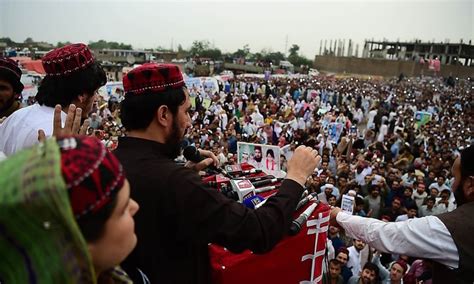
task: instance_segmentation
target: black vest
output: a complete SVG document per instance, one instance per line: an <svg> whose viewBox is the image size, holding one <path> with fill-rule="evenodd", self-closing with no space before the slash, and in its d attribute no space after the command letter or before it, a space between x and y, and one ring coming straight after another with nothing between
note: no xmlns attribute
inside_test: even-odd
<svg viewBox="0 0 474 284"><path fill-rule="evenodd" d="M444 223L451 235L457 248L459 255L459 268L452 270L438 263L435 264L433 274L433 283L474 283L474 202L470 202L459 207L454 211L442 214L436 216Z"/></svg>

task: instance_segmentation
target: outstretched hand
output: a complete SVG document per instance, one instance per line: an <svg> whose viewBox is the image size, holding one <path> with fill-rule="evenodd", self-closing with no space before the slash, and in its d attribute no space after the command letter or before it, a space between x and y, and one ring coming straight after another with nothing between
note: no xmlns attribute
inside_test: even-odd
<svg viewBox="0 0 474 284"><path fill-rule="evenodd" d="M53 131L52 136L58 137L56 136L79 135L85 135L90 123L87 119L81 126L82 109L76 107L73 103L69 106L67 115L63 128L62 125L62 119L61 114L62 108L59 104L55 106L53 120ZM38 141L43 141L47 138L44 130L40 129L38 132Z"/></svg>

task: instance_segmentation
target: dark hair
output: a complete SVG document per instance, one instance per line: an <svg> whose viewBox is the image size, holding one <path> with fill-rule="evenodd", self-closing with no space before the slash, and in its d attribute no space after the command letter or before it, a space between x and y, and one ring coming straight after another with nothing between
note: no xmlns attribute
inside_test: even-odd
<svg viewBox="0 0 474 284"><path fill-rule="evenodd" d="M371 262L366 262L366 263L363 268L362 270L366 269L372 271L374 271L376 275L376 277L378 277L379 271L379 270L378 266Z"/></svg>
<svg viewBox="0 0 474 284"><path fill-rule="evenodd" d="M16 74L10 71L8 71L2 68L1 70L0 68L0 78L5 80L6 81L11 84L14 92L14 94L21 94L24 87L20 80L16 75Z"/></svg>
<svg viewBox="0 0 474 284"><path fill-rule="evenodd" d="M104 232L105 224L112 214L116 206L117 202L117 196L118 191L115 191L114 196L111 197L111 201L102 208L97 212L92 214L90 213L81 217L76 221L84 237L87 242L93 242L97 240L102 236Z"/></svg>
<svg viewBox="0 0 474 284"><path fill-rule="evenodd" d="M273 157L271 158L275 158L275 157L274 153L272 149L268 149L266 153L267 156L269 154Z"/></svg>
<svg viewBox="0 0 474 284"><path fill-rule="evenodd" d="M418 210L418 205L417 207L416 203L411 203L407 205L406 208L408 210Z"/></svg>
<svg viewBox="0 0 474 284"><path fill-rule="evenodd" d="M461 174L461 179L463 179L469 176L474 174L474 164L472 161L474 158L474 147L470 146L462 151L461 154L460 162Z"/></svg>
<svg viewBox="0 0 474 284"><path fill-rule="evenodd" d="M72 73L70 75L58 76L54 76L48 75L41 81L36 98L39 104L53 107L57 104L59 104L63 107L67 107L71 102L79 96L85 93L89 96L93 96L95 91L107 82L106 75L100 64L95 61L93 64L85 68Z"/></svg>
<svg viewBox="0 0 474 284"><path fill-rule="evenodd" d="M158 108L163 105L166 105L174 116L178 112L178 107L184 103L186 99L186 95L183 88L179 89L170 89L160 93L149 91L145 93L138 95L131 93L126 93L125 98L121 103L120 108L121 111L120 116L123 126L128 130L146 129L150 124Z"/></svg>
<svg viewBox="0 0 474 284"><path fill-rule="evenodd" d="M332 264L338 266L340 268L342 268L342 263L336 259L331 259L329 262L329 264Z"/></svg>

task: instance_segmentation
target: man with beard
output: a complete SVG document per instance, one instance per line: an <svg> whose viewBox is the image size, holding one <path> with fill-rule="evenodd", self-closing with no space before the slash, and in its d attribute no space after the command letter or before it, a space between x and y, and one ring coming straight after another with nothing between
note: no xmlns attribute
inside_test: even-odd
<svg viewBox="0 0 474 284"><path fill-rule="evenodd" d="M38 132L41 128L47 136L51 136L53 129L53 117L55 108L60 108L62 121L66 120L66 114L70 109L75 111L78 118L76 123L81 124L81 119L85 120L92 109L92 105L96 98L98 89L106 83L106 75L99 63L95 60L89 48L84 44L71 44L49 51L42 59L42 64L45 70L46 74L39 87L36 99L38 103L18 110L8 117L0 126L0 150L8 156L20 150L38 143ZM84 134L88 126L88 121L81 130L81 134Z"/></svg>
<svg viewBox="0 0 474 284"><path fill-rule="evenodd" d="M10 59L4 57L0 57L0 124L2 119L7 117L20 108L20 104L19 99L21 97L21 93L24 87L20 80L22 72L18 67L17 63Z"/></svg>
<svg viewBox="0 0 474 284"><path fill-rule="evenodd" d="M197 172L189 168L178 165L173 160L179 154L181 141L187 129L191 127L191 120L189 114L191 103L181 72L177 66L169 64L158 64L148 63L131 70L123 79L125 97L121 107L121 120L127 131L127 137L120 138L119 145L115 153L124 166L132 188L131 196L139 203L142 210L135 216L138 245L122 266L134 280L142 279L142 274L138 267L150 278L150 283L210 283L210 268L208 250L208 244L212 242L238 253L248 248L257 254L269 251L288 232L292 219L292 214L303 191L306 179L314 170L321 159L315 150L302 146L296 149L292 158L288 163L288 173L278 192L257 210L249 209L203 184ZM208 157L193 167L198 170L218 161L209 151L202 151L201 155Z"/></svg>
<svg viewBox="0 0 474 284"><path fill-rule="evenodd" d="M262 150L260 146L255 146L254 150L254 154L253 159L251 162L251 163L254 167L258 169L262 169L263 168L262 157Z"/></svg>
<svg viewBox="0 0 474 284"><path fill-rule="evenodd" d="M454 211L434 216L428 216L395 223L387 223L377 220L347 215L338 208L334 208L331 213L331 223L342 227L348 235L365 241L372 247L380 251L430 259L436 261L433 278L434 283L471 283L474 278L474 240L471 235L474 230L474 179L474 147L472 146L462 151L453 163L452 172L454 179L452 188L458 207Z"/></svg>

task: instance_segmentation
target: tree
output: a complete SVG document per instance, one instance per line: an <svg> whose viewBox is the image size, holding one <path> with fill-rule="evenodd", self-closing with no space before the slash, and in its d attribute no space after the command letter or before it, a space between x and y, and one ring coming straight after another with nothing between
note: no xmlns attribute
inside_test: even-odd
<svg viewBox="0 0 474 284"><path fill-rule="evenodd" d="M4 38L0 38L0 42L3 42L7 44L7 46L12 46L17 45L17 43L13 41L8 37L2 37Z"/></svg>
<svg viewBox="0 0 474 284"><path fill-rule="evenodd" d="M293 44L289 51L288 61L292 63L295 66L308 65L312 65L312 61L303 56L299 56L298 52L300 48L297 44Z"/></svg>
<svg viewBox="0 0 474 284"><path fill-rule="evenodd" d="M233 53L233 57L236 58L247 58L250 54L250 49L248 44L245 44L243 48L242 49L238 49L237 51Z"/></svg>
<svg viewBox="0 0 474 284"><path fill-rule="evenodd" d="M289 53L290 53L289 56L297 56L298 54L298 52L300 48L297 44L293 44L291 48L290 46Z"/></svg>
<svg viewBox="0 0 474 284"><path fill-rule="evenodd" d="M67 41L65 42L58 42L56 46L58 48L71 44L71 42Z"/></svg>
<svg viewBox="0 0 474 284"><path fill-rule="evenodd" d="M104 40L100 40L96 42L91 42L89 43L89 47L92 49L122 49L129 50L133 49L132 45L122 43L114 42L108 42Z"/></svg>
<svg viewBox="0 0 474 284"><path fill-rule="evenodd" d="M34 43L34 41L31 37L27 37L29 38L25 39L24 43L26 44L30 44Z"/></svg>
<svg viewBox="0 0 474 284"><path fill-rule="evenodd" d="M195 40L197 41L193 41L190 51L191 55L196 56L198 56L196 55L203 56L200 54L204 52L203 51L211 49L210 48L210 42L207 40L201 40L199 41Z"/></svg>

